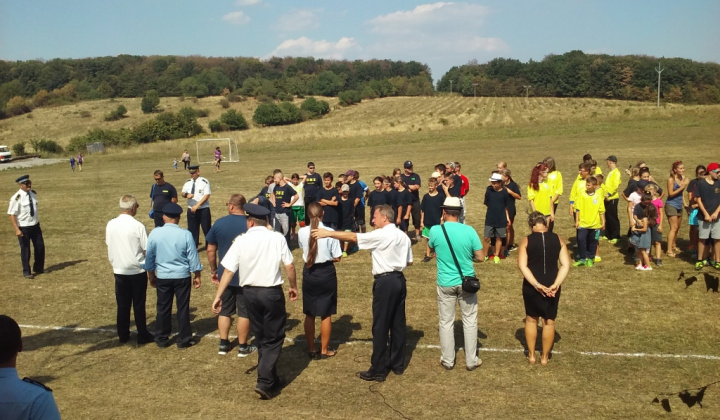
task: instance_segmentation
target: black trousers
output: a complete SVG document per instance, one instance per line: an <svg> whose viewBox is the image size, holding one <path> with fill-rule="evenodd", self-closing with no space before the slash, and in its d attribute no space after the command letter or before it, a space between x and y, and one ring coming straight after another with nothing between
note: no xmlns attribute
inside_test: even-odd
<svg viewBox="0 0 720 420"><path fill-rule="evenodd" d="M115 290L117 306L117 328L118 336L122 342L128 340L130 333L130 314L131 308L133 309L135 322L137 330L139 336L145 336L149 335L146 324L146 310L147 272L131 275L114 274L115 280Z"/></svg>
<svg viewBox="0 0 720 420"><path fill-rule="evenodd" d="M606 229L605 236L609 239L620 239L620 223L618 213L618 205L619 199L614 199L605 201L606 215Z"/></svg>
<svg viewBox="0 0 720 420"><path fill-rule="evenodd" d="M153 213L153 218L155 227L160 227L164 226L163 213L160 211L155 210Z"/></svg>
<svg viewBox="0 0 720 420"><path fill-rule="evenodd" d="M404 351L406 343L406 320L405 311L406 289L406 281L402 272L393 272L376 277L373 286L373 300L372 304L373 320L372 332L373 336L373 349L370 372L374 374L385 374L390 369L404 371L405 358ZM390 349L389 354L389 363L387 359L388 340Z"/></svg>
<svg viewBox="0 0 720 420"><path fill-rule="evenodd" d="M412 202L411 213L413 225L415 229L419 229L421 225L421 204L419 200L413 200Z"/></svg>
<svg viewBox="0 0 720 420"><path fill-rule="evenodd" d="M279 379L276 370L276 366L285 338L286 313L285 306L285 298L281 287L263 287L243 286L243 296L249 319L251 330L254 334L258 350L257 381L257 387L268 391L277 384Z"/></svg>
<svg viewBox="0 0 720 420"><path fill-rule="evenodd" d="M27 227L19 227L23 235L18 238L21 251L21 258L23 270L23 273L28 275L31 274L30 263L30 257L31 253L30 248L30 243L32 242L34 254L33 272L40 273L44 271L45 255L45 250L44 241L39 223L35 225Z"/></svg>
<svg viewBox="0 0 720 420"><path fill-rule="evenodd" d="M178 336L177 343L180 346L186 345L192 337L189 314L189 309L191 285L191 281L190 276L182 279L156 279L157 298L156 343L163 344L168 341L171 331L171 320L173 297L175 298L177 309Z"/></svg>
<svg viewBox="0 0 720 420"><path fill-rule="evenodd" d="M211 218L210 207L207 208L199 209L194 213L190 211L190 209L187 210L187 217L188 229L191 233L194 239L196 247L199 243L199 231L201 226L203 233L206 236L211 227Z"/></svg>

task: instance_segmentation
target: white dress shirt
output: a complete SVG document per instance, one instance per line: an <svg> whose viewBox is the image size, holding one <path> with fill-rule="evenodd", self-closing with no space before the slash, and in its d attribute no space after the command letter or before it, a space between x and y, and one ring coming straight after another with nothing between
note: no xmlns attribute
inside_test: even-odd
<svg viewBox="0 0 720 420"><path fill-rule="evenodd" d="M408 263L412 263L413 259L410 239L405 233L398 229L394 224L390 223L381 229L377 229L368 233L357 233L357 242L359 249L364 249L371 250L372 260L372 274L375 275L397 271L402 271L406 268Z"/></svg>
<svg viewBox="0 0 720 420"><path fill-rule="evenodd" d="M209 181L205 178L200 175L196 180L190 179L183 185L181 192L189 194L192 193L193 197L187 199L188 208L192 207L203 198L207 195L211 195L211 189ZM198 207L201 209L210 207L209 199L200 206ZM193 182L195 183L194 193L192 192Z"/></svg>
<svg viewBox="0 0 720 420"><path fill-rule="evenodd" d="M108 249L108 255L114 274L129 275L139 274L145 271L142 266L145 261L145 253L147 245L147 235L145 226L129 214L121 214L117 217L109 221L106 227L106 242Z"/></svg>
<svg viewBox="0 0 720 420"><path fill-rule="evenodd" d="M39 223L38 214L38 204L36 196L34 192L26 192L21 189L13 195L10 201L7 214L16 216L18 225L20 227L28 227L37 225ZM30 216L30 203L32 199L33 211L34 215Z"/></svg>
<svg viewBox="0 0 720 420"><path fill-rule="evenodd" d="M283 284L280 263L286 266L293 263L293 257L282 234L268 230L265 226L254 226L243 235L237 237L221 261L222 266L227 270L238 273L240 286L272 287Z"/></svg>
<svg viewBox="0 0 720 420"><path fill-rule="evenodd" d="M318 264L327 262L342 256L342 251L339 240L332 238L322 238L317 240L317 253L314 264ZM305 226L298 231L298 242L303 251L303 260L307 262L309 247L309 243L311 227L309 226ZM317 227L320 228L332 231L334 230L327 227L320 222Z"/></svg>

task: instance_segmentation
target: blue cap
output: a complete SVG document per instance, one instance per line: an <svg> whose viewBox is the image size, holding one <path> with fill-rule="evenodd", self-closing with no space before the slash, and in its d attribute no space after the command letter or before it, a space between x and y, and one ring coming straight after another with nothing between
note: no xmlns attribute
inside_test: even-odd
<svg viewBox="0 0 720 420"><path fill-rule="evenodd" d="M246 203L243 208L245 212L248 216L261 219L265 218L270 215L270 210L262 206L255 204L250 203Z"/></svg>
<svg viewBox="0 0 720 420"><path fill-rule="evenodd" d="M16 179L15 183L23 183L27 181L29 181L29 175L23 175Z"/></svg>
<svg viewBox="0 0 720 420"><path fill-rule="evenodd" d="M183 208L179 205L176 203L171 203L173 202L165 204L162 208L162 212L163 214L173 218L178 217L183 213Z"/></svg>

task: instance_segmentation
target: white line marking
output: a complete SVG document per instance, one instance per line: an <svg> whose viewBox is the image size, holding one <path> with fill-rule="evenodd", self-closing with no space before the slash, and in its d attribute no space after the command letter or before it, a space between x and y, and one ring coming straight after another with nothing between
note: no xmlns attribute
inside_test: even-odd
<svg viewBox="0 0 720 420"><path fill-rule="evenodd" d="M603 356L610 357L643 358L680 359L692 359L715 360L720 361L720 356L695 354L642 353L644 352L635 353L590 351L567 350L563 351L554 350L553 354L573 353L585 356ZM74 332L110 333L115 334L117 330L98 328L74 327L52 326L45 326L21 324L20 328L46 330ZM502 348L478 347L478 351L483 352L512 353L522 353L525 349L513 348ZM335 342L335 343L347 345L371 345L371 339L366 340L358 340L341 343ZM440 346L435 344L418 344L414 347L425 349L440 349ZM303 338L294 339L286 338L286 342L294 343L299 342L304 342ZM197 336L201 337L219 338L218 334L206 334Z"/></svg>

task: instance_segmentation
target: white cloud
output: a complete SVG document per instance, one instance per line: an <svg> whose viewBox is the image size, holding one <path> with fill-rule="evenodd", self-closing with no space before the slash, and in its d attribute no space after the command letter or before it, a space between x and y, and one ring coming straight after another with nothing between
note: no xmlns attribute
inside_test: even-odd
<svg viewBox="0 0 720 420"><path fill-rule="evenodd" d="M281 32L296 32L305 30L316 29L320 26L319 18L318 14L322 13L324 9L298 9L284 14L280 16L272 28Z"/></svg>
<svg viewBox="0 0 720 420"><path fill-rule="evenodd" d="M246 24L250 22L250 18L242 11L237 11L235 12L228 13L222 17L222 20L230 23L236 25L242 25Z"/></svg>
<svg viewBox="0 0 720 420"><path fill-rule="evenodd" d="M262 0L236 0L235 3L236 5L243 6L249 6L256 5L262 2L260 1Z"/></svg>
<svg viewBox="0 0 720 420"><path fill-rule="evenodd" d="M357 43L354 38L344 37L340 38L337 42L331 42L324 40L313 40L306 37L301 37L296 39L289 39L284 41L274 50L264 58L269 58L273 56L283 57L286 56L312 56L316 58L337 59L343 59L347 53L358 48Z"/></svg>

